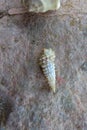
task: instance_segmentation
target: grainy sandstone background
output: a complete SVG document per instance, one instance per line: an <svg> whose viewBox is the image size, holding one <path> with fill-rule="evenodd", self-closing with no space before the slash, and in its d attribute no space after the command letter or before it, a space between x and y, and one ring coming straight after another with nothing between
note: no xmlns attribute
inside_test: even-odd
<svg viewBox="0 0 87 130"><path fill-rule="evenodd" d="M56 15L50 16L36 15L27 13L23 14L9 15L8 12L14 8L19 8L23 7L21 4L20 0L0 0L0 89L8 93L13 99L15 103L15 107L13 112L11 114L7 123L6 129L9 130L87 130L87 0L61 0L61 7L56 13ZM50 47L54 49L56 54L56 59L55 63L56 65L57 83L57 87L56 94L54 94L47 89L48 87L47 83L38 64L38 57L40 56L41 50L45 47ZM15 14L14 9L12 13Z"/></svg>

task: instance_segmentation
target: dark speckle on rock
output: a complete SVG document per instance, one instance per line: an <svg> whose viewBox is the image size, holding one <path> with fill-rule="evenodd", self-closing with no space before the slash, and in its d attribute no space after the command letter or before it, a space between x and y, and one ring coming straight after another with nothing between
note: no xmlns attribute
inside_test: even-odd
<svg viewBox="0 0 87 130"><path fill-rule="evenodd" d="M81 68L82 70L87 72L87 62L84 62L81 66Z"/></svg>

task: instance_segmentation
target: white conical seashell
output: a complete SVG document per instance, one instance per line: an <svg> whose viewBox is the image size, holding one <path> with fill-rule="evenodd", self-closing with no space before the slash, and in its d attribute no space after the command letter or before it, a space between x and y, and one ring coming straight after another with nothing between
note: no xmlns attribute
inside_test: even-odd
<svg viewBox="0 0 87 130"><path fill-rule="evenodd" d="M56 90L56 79L55 66L55 55L54 51L50 48L51 49L44 49L40 58L40 65L47 80L49 85L53 91L54 93Z"/></svg>

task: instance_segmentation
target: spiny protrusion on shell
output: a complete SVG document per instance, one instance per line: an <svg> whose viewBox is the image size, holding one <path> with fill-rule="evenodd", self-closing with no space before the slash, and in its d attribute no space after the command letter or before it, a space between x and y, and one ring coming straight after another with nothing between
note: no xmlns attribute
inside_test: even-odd
<svg viewBox="0 0 87 130"><path fill-rule="evenodd" d="M13 103L11 99L9 98L11 97L9 97L4 93L1 91L0 92L0 126L5 126L11 112L12 112L13 108Z"/></svg>
<svg viewBox="0 0 87 130"><path fill-rule="evenodd" d="M21 0L22 3L26 8L29 12L41 13L46 12L50 10L57 10L60 6L60 0Z"/></svg>
<svg viewBox="0 0 87 130"><path fill-rule="evenodd" d="M55 94L56 88L56 79L55 66L55 53L51 48L49 49L44 49L41 55L40 60L40 65L47 80L49 85Z"/></svg>

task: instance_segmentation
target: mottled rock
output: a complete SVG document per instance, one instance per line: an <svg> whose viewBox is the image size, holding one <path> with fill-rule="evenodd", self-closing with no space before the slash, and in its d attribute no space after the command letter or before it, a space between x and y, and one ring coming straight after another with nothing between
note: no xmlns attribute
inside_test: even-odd
<svg viewBox="0 0 87 130"><path fill-rule="evenodd" d="M15 107L14 111L10 114L9 119L6 124L6 130L87 130L87 62L87 17L87 1L85 0L79 1L81 0L62 0L62 5L60 9L56 12L56 16L54 15L51 17L45 17L42 15L31 13L21 13L21 9L19 7L23 8L21 2L16 0L1 0L0 3L1 16L0 21L0 81L1 87L0 85L1 90L6 92L9 95L13 97L15 103ZM50 91L47 90L48 85L40 69L38 62L42 48L51 48L55 51L56 57L55 63L56 67L56 93L54 94ZM11 11L8 16L9 9ZM5 11L6 13L2 12Z"/></svg>

